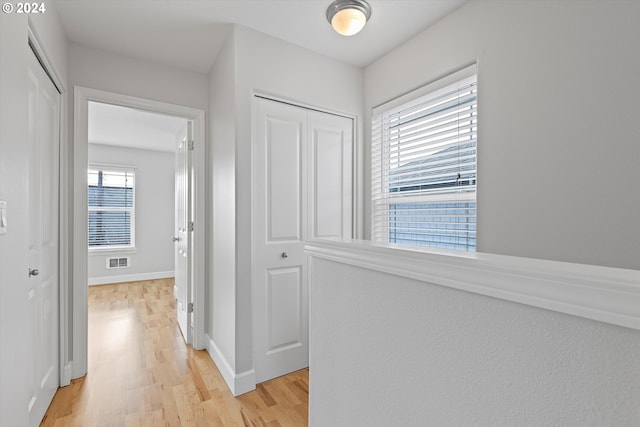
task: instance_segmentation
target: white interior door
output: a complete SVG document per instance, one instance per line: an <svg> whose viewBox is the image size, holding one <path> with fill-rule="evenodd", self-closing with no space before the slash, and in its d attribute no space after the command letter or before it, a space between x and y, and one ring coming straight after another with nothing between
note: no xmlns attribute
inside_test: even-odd
<svg viewBox="0 0 640 427"><path fill-rule="evenodd" d="M308 294L307 265L303 242L311 235L331 235L338 229L341 236L351 231L351 155L344 152L351 149L352 139L351 119L339 118L337 129L332 115L311 111L300 107L255 97L255 122L253 152L254 165L253 220L254 339L255 345L254 359L256 382L262 382L308 366ZM322 222L318 229L315 218ZM318 181L328 179L325 184Z"/></svg>
<svg viewBox="0 0 640 427"><path fill-rule="evenodd" d="M28 405L30 426L38 426L59 385L59 280L58 276L59 254L58 236L59 172L59 147L60 95L32 52L28 68L29 80L29 146L28 177L29 205L26 213L29 221L28 247L29 253L29 265L24 274L29 276L27 293L28 311L25 317L26 333L29 337L29 348L24 350L25 357L29 359L30 369Z"/></svg>
<svg viewBox="0 0 640 427"><path fill-rule="evenodd" d="M192 184L191 161L192 122L187 122L183 131L177 138L175 174L175 227L173 240L175 245L175 275L174 294L176 301L177 320L186 343L190 345L193 341L192 334L191 315L192 311L191 298L192 293L191 280L192 233L189 228L192 221L192 199L191 194Z"/></svg>

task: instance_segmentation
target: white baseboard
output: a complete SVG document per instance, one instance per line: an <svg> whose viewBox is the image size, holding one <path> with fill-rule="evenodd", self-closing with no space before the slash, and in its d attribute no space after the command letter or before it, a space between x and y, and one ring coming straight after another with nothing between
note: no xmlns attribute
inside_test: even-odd
<svg viewBox="0 0 640 427"><path fill-rule="evenodd" d="M234 396L236 396L252 391L256 389L256 381L255 372L252 368L251 370L245 371L239 374L236 374L235 379L234 392Z"/></svg>
<svg viewBox="0 0 640 427"><path fill-rule="evenodd" d="M72 362L69 362L62 368L62 372L60 374L60 386L62 387L67 386L70 384L72 375Z"/></svg>
<svg viewBox="0 0 640 427"><path fill-rule="evenodd" d="M253 369L237 374L235 372L215 343L209 335L205 335L207 344L207 350L217 367L230 390L235 397L256 389L255 372Z"/></svg>
<svg viewBox="0 0 640 427"><path fill-rule="evenodd" d="M98 277L88 278L88 284L89 286L106 284L128 282L147 280L150 280L175 277L174 271L166 271L162 272L157 272L122 275L104 276Z"/></svg>

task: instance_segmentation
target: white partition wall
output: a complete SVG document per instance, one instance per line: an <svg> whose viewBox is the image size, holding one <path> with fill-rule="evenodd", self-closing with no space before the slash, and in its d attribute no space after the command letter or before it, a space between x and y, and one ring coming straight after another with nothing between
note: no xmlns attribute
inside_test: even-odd
<svg viewBox="0 0 640 427"><path fill-rule="evenodd" d="M636 426L640 421L640 291L640 271L484 254L460 256L443 251L438 254L360 242L316 242L307 245L310 274L310 427L335 426L515 426Z"/></svg>

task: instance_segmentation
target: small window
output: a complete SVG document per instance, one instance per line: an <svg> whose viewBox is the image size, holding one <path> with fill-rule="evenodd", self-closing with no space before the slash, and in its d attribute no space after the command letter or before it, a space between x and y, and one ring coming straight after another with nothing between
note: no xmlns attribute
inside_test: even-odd
<svg viewBox="0 0 640 427"><path fill-rule="evenodd" d="M392 243L468 251L476 251L476 196L477 108L477 79L474 65L429 85L413 93L374 109L372 123L372 240Z"/></svg>
<svg viewBox="0 0 640 427"><path fill-rule="evenodd" d="M135 235L134 231L135 217L135 190L134 186L135 174L132 169L104 168L97 166L90 166L88 172L88 241L89 249L122 249L135 247Z"/></svg>

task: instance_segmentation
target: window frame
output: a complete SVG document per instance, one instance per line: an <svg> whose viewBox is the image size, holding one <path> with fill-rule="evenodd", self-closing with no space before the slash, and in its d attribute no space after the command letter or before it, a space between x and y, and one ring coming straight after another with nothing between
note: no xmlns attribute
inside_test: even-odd
<svg viewBox="0 0 640 427"><path fill-rule="evenodd" d="M437 250L452 250L458 253L477 252L477 170L478 158L477 154L478 128L477 105L478 76L477 63L474 62L412 91L372 109L371 124L371 240L387 244L396 244L408 247L418 247ZM390 132L389 117L402 111L407 111L417 106L426 106L447 89L466 81L475 84L475 101L473 102L475 117L469 120L471 135L475 135L473 147L474 154L473 165L473 182L456 190L443 190L441 195L436 194L439 190L425 192L420 194L419 190L412 194L392 194L401 191L398 186L393 192L390 184L392 167L389 166L392 160L391 150L392 138ZM466 244L462 244L445 241L430 243L424 240L417 244L391 242L391 236L399 232L399 227L391 225L394 214L393 209L401 209L407 200L412 207L404 209L435 209L435 203L460 203L455 209L467 209L465 214L450 214L457 220L471 215L474 219L469 230ZM425 205L429 203L434 205L421 207L420 200L424 200ZM402 179L411 181L410 175L405 175ZM396 148L405 143L398 140ZM420 228L416 228L415 234L421 234ZM433 237L437 233L425 231ZM424 160L430 157L419 157L418 160ZM468 239L472 239L473 243L471 246ZM412 169L405 166L404 169Z"/></svg>
<svg viewBox="0 0 640 427"><path fill-rule="evenodd" d="M136 253L136 198L137 188L136 167L128 165L118 165L98 163L89 163L87 170L87 178L91 171L130 173L133 179L132 196L132 207L109 207L106 209L99 207L91 207L87 199L87 245L89 253L107 253L112 252L123 253ZM89 211L124 211L130 213L130 237L131 243L127 245L91 246L89 232ZM87 196L89 191L89 184L87 181Z"/></svg>

